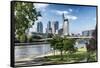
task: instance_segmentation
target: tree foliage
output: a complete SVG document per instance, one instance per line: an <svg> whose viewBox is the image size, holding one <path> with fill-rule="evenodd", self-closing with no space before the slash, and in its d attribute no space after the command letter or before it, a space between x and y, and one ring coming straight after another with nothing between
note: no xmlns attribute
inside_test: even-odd
<svg viewBox="0 0 100 68"><path fill-rule="evenodd" d="M63 59L63 51L68 51L70 53L75 52L75 46L74 48L75 43L75 39L71 39L67 38L68 37L63 38L59 36L54 36L52 40L50 40L51 47L55 48L53 49L55 50L59 50L60 51L61 59L62 61Z"/></svg>
<svg viewBox="0 0 100 68"><path fill-rule="evenodd" d="M65 38L63 42L64 46L64 50L69 52L70 53L77 51L76 50L74 46L75 44L75 39L69 39Z"/></svg>
<svg viewBox="0 0 100 68"><path fill-rule="evenodd" d="M21 41L25 41L25 31L31 27L37 19L37 13L36 9L33 4L33 3L19 2L15 2L14 7L15 7L14 10L15 26L15 32L17 39Z"/></svg>

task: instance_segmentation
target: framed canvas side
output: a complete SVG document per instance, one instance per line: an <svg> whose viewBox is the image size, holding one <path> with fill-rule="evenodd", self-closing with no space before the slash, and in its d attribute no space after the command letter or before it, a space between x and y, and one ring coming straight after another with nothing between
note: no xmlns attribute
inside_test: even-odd
<svg viewBox="0 0 100 68"><path fill-rule="evenodd" d="M15 48L14 43L14 38L15 34L13 33L15 33L15 29L14 16L14 1L11 1L10 4L10 8L11 12L10 10L11 14L11 25L10 30L11 28L10 34L10 38L11 42L10 45L11 43L10 48L10 65L11 67L15 67L14 63L15 65L15 60L14 56L15 57L14 55L15 53L14 54L15 50L14 46Z"/></svg>

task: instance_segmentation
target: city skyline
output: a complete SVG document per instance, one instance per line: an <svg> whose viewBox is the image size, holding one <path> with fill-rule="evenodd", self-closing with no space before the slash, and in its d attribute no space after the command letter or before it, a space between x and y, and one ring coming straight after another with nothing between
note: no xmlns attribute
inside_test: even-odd
<svg viewBox="0 0 100 68"><path fill-rule="evenodd" d="M46 31L46 33L53 33L54 34L59 32L57 32L59 28L59 22L57 21L52 21L54 22L49 21L47 24Z"/></svg>
<svg viewBox="0 0 100 68"><path fill-rule="evenodd" d="M59 23L59 29L61 29L63 25L62 14L63 12L65 15L69 20L69 30L70 28L69 32L72 33L79 33L85 30L88 30L95 29L96 23L96 7L86 6L82 6L68 5L53 4L44 4L34 3L36 10L41 12L42 17L38 17L38 21L37 20L33 26L34 27L30 29L30 32L34 31L35 33L36 31L37 26L36 25L39 20L40 21L43 23L43 30L44 34L46 31L45 29L47 28L47 24L50 20L52 22L54 21L58 21Z"/></svg>

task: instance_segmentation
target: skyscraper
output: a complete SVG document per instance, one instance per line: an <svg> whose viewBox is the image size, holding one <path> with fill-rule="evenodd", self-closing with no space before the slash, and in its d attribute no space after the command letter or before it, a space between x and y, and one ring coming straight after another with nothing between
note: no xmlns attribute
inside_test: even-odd
<svg viewBox="0 0 100 68"><path fill-rule="evenodd" d="M58 34L61 35L63 34L63 28L62 28L58 30Z"/></svg>
<svg viewBox="0 0 100 68"><path fill-rule="evenodd" d="M59 24L58 20L57 22L56 20L54 24L55 29L55 33L58 34Z"/></svg>
<svg viewBox="0 0 100 68"><path fill-rule="evenodd" d="M54 21L53 21L51 26L52 30L52 34L55 34L55 30Z"/></svg>
<svg viewBox="0 0 100 68"><path fill-rule="evenodd" d="M69 23L68 19L64 17L64 13L63 16L63 35L69 35Z"/></svg>
<svg viewBox="0 0 100 68"><path fill-rule="evenodd" d="M37 32L39 33L43 33L43 26L42 22L38 22L37 25Z"/></svg>
<svg viewBox="0 0 100 68"><path fill-rule="evenodd" d="M57 21L53 21L52 24L52 33L54 34L58 34L59 22Z"/></svg>
<svg viewBox="0 0 100 68"><path fill-rule="evenodd" d="M49 21L47 25L48 28L51 28L51 21Z"/></svg>
<svg viewBox="0 0 100 68"><path fill-rule="evenodd" d="M52 33L51 23L50 20L47 24L47 27L46 32L48 33Z"/></svg>
<svg viewBox="0 0 100 68"><path fill-rule="evenodd" d="M55 21L55 29L58 30L59 26L59 22L57 21Z"/></svg>

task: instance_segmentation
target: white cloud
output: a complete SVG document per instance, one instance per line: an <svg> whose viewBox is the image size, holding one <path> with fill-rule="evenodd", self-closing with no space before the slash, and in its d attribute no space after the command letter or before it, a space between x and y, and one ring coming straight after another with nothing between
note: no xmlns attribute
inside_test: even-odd
<svg viewBox="0 0 100 68"><path fill-rule="evenodd" d="M52 12L56 12L54 13L61 15L64 13L64 14L68 14L74 10L70 9L72 8L68 9L68 11L58 10L52 10Z"/></svg>
<svg viewBox="0 0 100 68"><path fill-rule="evenodd" d="M69 11L70 12L74 11L70 8Z"/></svg>
<svg viewBox="0 0 100 68"><path fill-rule="evenodd" d="M62 15L64 12L64 14L68 14L70 12L67 11L55 10L50 11L53 12L57 14Z"/></svg>
<svg viewBox="0 0 100 68"><path fill-rule="evenodd" d="M62 15L64 12L64 14L68 14L70 12L66 11L55 11L60 15Z"/></svg>
<svg viewBox="0 0 100 68"><path fill-rule="evenodd" d="M65 18L67 18L71 20L76 20L78 18L76 16L72 15L65 15Z"/></svg>
<svg viewBox="0 0 100 68"><path fill-rule="evenodd" d="M35 3L34 6L38 9L45 8L50 4L39 4Z"/></svg>
<svg viewBox="0 0 100 68"><path fill-rule="evenodd" d="M52 11L58 14L61 15L64 13L64 14L68 14L73 11L70 7L68 10L69 11L64 11L58 10L54 10Z"/></svg>
<svg viewBox="0 0 100 68"><path fill-rule="evenodd" d="M53 12L57 14L62 15L64 13L65 14L65 18L67 18L71 20L76 20L77 18L77 16L72 15L69 13L73 11L72 9L69 9L70 12L66 11L57 10L53 10L50 12Z"/></svg>

